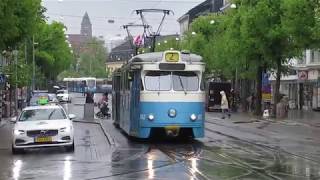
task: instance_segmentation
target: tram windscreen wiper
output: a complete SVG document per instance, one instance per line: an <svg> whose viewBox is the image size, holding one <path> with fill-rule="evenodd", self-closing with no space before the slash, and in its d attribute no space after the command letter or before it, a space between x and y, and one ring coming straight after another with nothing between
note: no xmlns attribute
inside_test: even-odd
<svg viewBox="0 0 320 180"><path fill-rule="evenodd" d="M180 75L178 75L181 86L186 96L187 94L187 92L185 88L184 89L184 84L183 83Z"/></svg>

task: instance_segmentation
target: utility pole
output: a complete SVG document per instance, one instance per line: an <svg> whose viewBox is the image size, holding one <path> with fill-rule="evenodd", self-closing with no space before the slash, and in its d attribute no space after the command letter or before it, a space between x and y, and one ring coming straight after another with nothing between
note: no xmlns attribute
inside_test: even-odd
<svg viewBox="0 0 320 180"><path fill-rule="evenodd" d="M13 52L15 63L15 82L16 80L15 85L15 111L16 109L15 113L16 117L18 114L18 82L17 84L18 78L18 67L17 69L18 65L18 50L14 50Z"/></svg>
<svg viewBox="0 0 320 180"><path fill-rule="evenodd" d="M33 37L32 43L33 51L33 64L32 62L33 66L33 70L32 81L32 89L34 92L35 88L35 67L36 69L35 64L35 47L33 47L39 43L34 42L34 35Z"/></svg>

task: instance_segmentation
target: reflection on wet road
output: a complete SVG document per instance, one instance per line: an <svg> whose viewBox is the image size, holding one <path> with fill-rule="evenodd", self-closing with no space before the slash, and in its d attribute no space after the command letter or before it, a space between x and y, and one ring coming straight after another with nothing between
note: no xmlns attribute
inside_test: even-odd
<svg viewBox="0 0 320 180"><path fill-rule="evenodd" d="M88 180L99 179L183 179L191 180L224 179L243 179L247 180L256 179L262 180L267 179L282 179L299 180L304 179L309 180L320 179L320 163L315 159L311 159L300 154L291 153L268 143L268 138L260 134L252 134L252 136L258 136L255 141L246 139L244 135L235 136L231 135L220 124L207 124L206 139L188 141L172 140L156 140L140 141L129 138L118 129L114 127L110 120L102 120L103 125L117 144L111 147L104 135L100 126L94 123L75 122L75 143L76 147L74 153L68 153L62 148L36 149L29 150L26 154L11 156L11 124L8 124L0 129L1 142L0 147L0 180L13 179L52 179L75 180L84 179ZM73 99L73 104L65 104L64 107L71 113L75 113L81 120L83 112L83 97L77 97Z"/></svg>

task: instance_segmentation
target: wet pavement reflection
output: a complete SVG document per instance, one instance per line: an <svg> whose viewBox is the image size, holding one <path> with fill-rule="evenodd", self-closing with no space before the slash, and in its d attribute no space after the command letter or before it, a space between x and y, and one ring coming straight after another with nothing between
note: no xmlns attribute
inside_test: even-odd
<svg viewBox="0 0 320 180"><path fill-rule="evenodd" d="M207 125L206 138L197 140L182 141L178 139L154 139L142 141L130 138L113 126L111 120L103 120L103 124L115 141L115 147L109 144L99 125L90 123L75 122L75 143L76 147L74 153L68 153L62 148L34 149L29 150L24 154L12 156L10 150L11 144L10 139L11 123L0 129L1 142L0 147L0 179L11 179L15 180L24 179L52 179L75 180L83 179L87 180L100 179L170 179L205 180L210 179L227 180L236 179L251 180L255 179L264 180L272 179L297 180L313 180L320 179L320 162L302 155L289 152L260 140L252 141L219 133ZM72 103L63 105L70 112L81 116L83 110L81 103L83 98L75 98Z"/></svg>

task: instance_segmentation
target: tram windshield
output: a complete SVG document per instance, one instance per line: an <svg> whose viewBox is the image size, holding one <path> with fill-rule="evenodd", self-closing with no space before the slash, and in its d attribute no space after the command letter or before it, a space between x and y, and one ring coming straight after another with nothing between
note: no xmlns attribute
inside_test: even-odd
<svg viewBox="0 0 320 180"><path fill-rule="evenodd" d="M199 86L199 79L196 73L195 72L191 72L183 71L181 72L174 72L172 73L173 89L175 91L197 91Z"/></svg>
<svg viewBox="0 0 320 180"><path fill-rule="evenodd" d="M148 72L147 72L144 79L145 83L145 89L149 91L169 91L173 89L175 91L197 91L199 88L199 80L198 75L194 72L180 71L176 72L162 71L150 71Z"/></svg>
<svg viewBox="0 0 320 180"><path fill-rule="evenodd" d="M87 86L91 88L95 86L95 80L87 80Z"/></svg>
<svg viewBox="0 0 320 180"><path fill-rule="evenodd" d="M145 76L145 88L146 90L155 91L167 91L171 90L171 72L159 71L149 71Z"/></svg>

